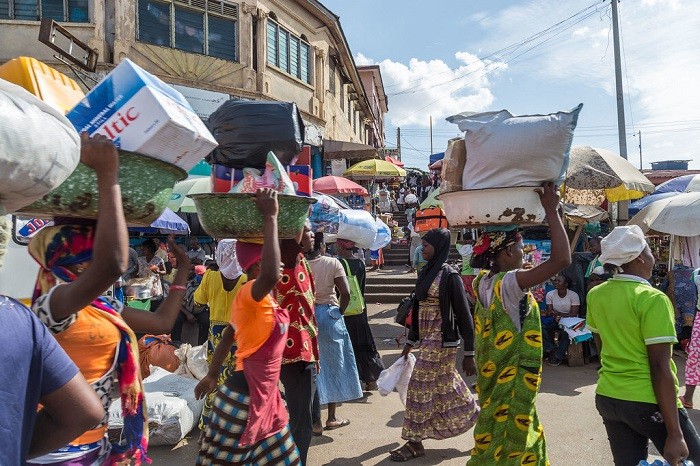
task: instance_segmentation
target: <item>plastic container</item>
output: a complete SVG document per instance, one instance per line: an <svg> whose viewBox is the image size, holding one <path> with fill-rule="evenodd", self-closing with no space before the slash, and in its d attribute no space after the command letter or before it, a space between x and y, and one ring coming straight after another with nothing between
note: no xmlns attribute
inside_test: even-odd
<svg viewBox="0 0 700 466"><path fill-rule="evenodd" d="M212 193L210 194L194 194L189 196L195 203L201 225L210 236L220 239L227 238L234 238L242 240L262 240L263 234L264 220L254 203L255 194L239 193ZM303 228L306 220L309 215L309 206L317 202L314 198L302 196L278 194L279 205L278 230L279 238L286 239L295 238Z"/></svg>
<svg viewBox="0 0 700 466"><path fill-rule="evenodd" d="M42 62L31 57L17 57L0 66L0 78L22 87L49 105L65 114L83 99L85 94L76 81Z"/></svg>
<svg viewBox="0 0 700 466"><path fill-rule="evenodd" d="M175 166L153 158L120 150L119 182L121 187L123 207L127 223L134 226L148 226L161 215L170 201L175 183L186 178L188 173ZM76 169L65 182L45 196L20 210L22 214L45 219L54 217L97 218L98 207L97 180L95 171L80 163Z"/></svg>
<svg viewBox="0 0 700 466"><path fill-rule="evenodd" d="M534 187L514 187L512 188L502 188L456 191L437 195L438 199L443 202L446 215L451 228L474 227L503 224L536 225L543 223L545 217L545 213Z"/></svg>

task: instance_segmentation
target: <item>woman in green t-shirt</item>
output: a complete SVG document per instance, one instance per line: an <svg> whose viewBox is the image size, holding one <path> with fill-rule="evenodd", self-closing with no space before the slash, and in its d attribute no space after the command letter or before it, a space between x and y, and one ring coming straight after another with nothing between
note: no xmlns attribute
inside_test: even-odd
<svg viewBox="0 0 700 466"><path fill-rule="evenodd" d="M672 359L672 347L676 340L673 305L665 294L651 286L647 280L651 275L655 260L639 226L616 227L601 243L601 262L614 277L589 291L587 301L587 325L593 333L601 355L601 367L596 393L596 405L606 428L614 460L616 465L636 465L648 456L648 441L651 440L669 464L674 465L687 458L700 465L700 439L686 411L677 400L678 384L675 365Z"/></svg>

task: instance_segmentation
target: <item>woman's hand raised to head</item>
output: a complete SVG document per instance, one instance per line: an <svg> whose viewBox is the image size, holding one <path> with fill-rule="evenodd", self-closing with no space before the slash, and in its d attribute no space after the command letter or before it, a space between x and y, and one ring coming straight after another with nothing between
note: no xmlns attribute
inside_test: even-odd
<svg viewBox="0 0 700 466"><path fill-rule="evenodd" d="M81 148L80 161L98 173L112 173L116 175L119 167L119 157L118 152L112 141L105 136L100 134L96 134L91 137L85 131L81 135Z"/></svg>
<svg viewBox="0 0 700 466"><path fill-rule="evenodd" d="M535 190L538 194L540 198L540 201L546 213L556 212L559 206L560 198L559 191L555 183L549 182L543 183L541 188L536 188Z"/></svg>
<svg viewBox="0 0 700 466"><path fill-rule="evenodd" d="M270 188L263 188L256 191L255 203L258 209L264 217L277 217L279 209L277 192Z"/></svg>

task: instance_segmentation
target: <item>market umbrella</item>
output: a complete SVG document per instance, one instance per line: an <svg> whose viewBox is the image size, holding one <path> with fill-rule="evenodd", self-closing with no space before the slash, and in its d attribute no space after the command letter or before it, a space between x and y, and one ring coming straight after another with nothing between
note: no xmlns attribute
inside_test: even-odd
<svg viewBox="0 0 700 466"><path fill-rule="evenodd" d="M313 187L314 191L326 194L338 194L345 195L354 194L367 195L368 193L366 189L358 184L344 177L332 176L324 176L313 181Z"/></svg>
<svg viewBox="0 0 700 466"><path fill-rule="evenodd" d="M174 212L170 209L166 208L162 215L149 226L151 227L137 227L129 228L129 230L138 232L147 233L174 234L187 234L190 230L189 225Z"/></svg>
<svg viewBox="0 0 700 466"><path fill-rule="evenodd" d="M386 156L385 159L386 161L391 163L399 167L403 168L405 165L404 163L390 156Z"/></svg>
<svg viewBox="0 0 700 466"><path fill-rule="evenodd" d="M211 181L209 177L198 177L196 178L189 178L181 182L175 184L171 198L171 199L167 207L176 212L178 211L185 212L196 212L196 208L194 203L191 198L186 197L191 194L210 193L211 191Z"/></svg>
<svg viewBox="0 0 700 466"><path fill-rule="evenodd" d="M426 198L423 202L420 203L420 209L425 209L431 207L438 207L444 209L444 205L442 201L441 201L436 198L440 193L440 189L438 188L432 191Z"/></svg>
<svg viewBox="0 0 700 466"><path fill-rule="evenodd" d="M344 172L343 176L350 176L354 178L372 178L376 179L402 177L406 176L406 171L403 169L391 163L384 160L370 159L355 164Z"/></svg>
<svg viewBox="0 0 700 466"><path fill-rule="evenodd" d="M592 205L599 206L606 200L613 202L636 199L654 191L654 185L637 169L630 163L615 153L602 149L595 149L588 146L578 146L571 149L569 166L566 172L564 198L565 202L582 205Z"/></svg>
<svg viewBox="0 0 700 466"><path fill-rule="evenodd" d="M700 193L681 193L675 196L665 198L651 203L631 218L627 225L639 225L645 233L650 231L665 234L688 237L700 235Z"/></svg>
<svg viewBox="0 0 700 466"><path fill-rule="evenodd" d="M672 192L676 193L689 192L700 192L700 175L696 174L686 175L674 178L663 183L657 186L653 194L662 193L668 193Z"/></svg>
<svg viewBox="0 0 700 466"><path fill-rule="evenodd" d="M678 192L665 192L659 193L655 192L649 195L630 203L628 211L630 215L634 215L643 209L643 208L652 203L659 200L675 196L679 194Z"/></svg>

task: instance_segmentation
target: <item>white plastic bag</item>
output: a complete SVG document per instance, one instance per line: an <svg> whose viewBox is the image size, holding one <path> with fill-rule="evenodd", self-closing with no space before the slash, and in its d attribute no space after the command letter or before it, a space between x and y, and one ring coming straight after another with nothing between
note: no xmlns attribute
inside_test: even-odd
<svg viewBox="0 0 700 466"><path fill-rule="evenodd" d="M387 246L391 241L392 237L391 230L382 220L377 217L375 221L377 229L377 234L374 242L370 248L372 250L378 250L383 248Z"/></svg>
<svg viewBox="0 0 700 466"><path fill-rule="evenodd" d="M78 165L80 157L80 138L73 126L59 111L48 105L21 87L0 79L0 215L14 212L38 199L63 183Z"/></svg>
<svg viewBox="0 0 700 466"><path fill-rule="evenodd" d="M341 209L340 214L340 219L337 237L355 242L358 247L363 248L369 248L375 241L377 234L377 226L374 219L370 213L363 210L345 209Z"/></svg>
<svg viewBox="0 0 700 466"><path fill-rule="evenodd" d="M387 369L383 370L377 380L377 385L381 396L386 396L394 390L398 391L401 401L405 406L408 386L416 360L414 355L409 353L408 358L401 357Z"/></svg>
<svg viewBox="0 0 700 466"><path fill-rule="evenodd" d="M460 130L465 132L466 160L462 181L462 189L467 190L524 186L538 186L545 181L561 182L569 163L569 152L582 103L570 112L558 112L545 115L531 115L515 116L506 110L469 115L465 114L455 115L446 119L450 122L458 124Z"/></svg>
<svg viewBox="0 0 700 466"><path fill-rule="evenodd" d="M149 445L175 445L190 432L198 422L203 409L204 400L195 400L194 389L199 381L171 373L159 367L151 366L151 375L143 381L144 385L146 402L148 409L149 431ZM123 425L122 413L120 399L112 401L109 410L109 429L121 429Z"/></svg>
<svg viewBox="0 0 700 466"><path fill-rule="evenodd" d="M200 380L207 375L209 368L207 360L207 343L203 344L203 345L192 347L188 350L186 364L189 371L196 379Z"/></svg>

